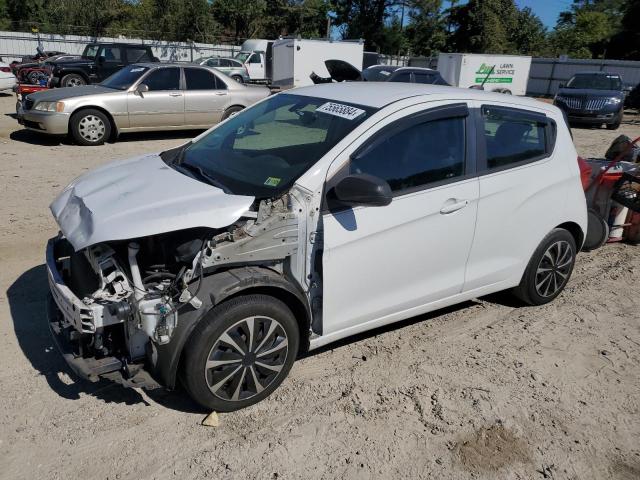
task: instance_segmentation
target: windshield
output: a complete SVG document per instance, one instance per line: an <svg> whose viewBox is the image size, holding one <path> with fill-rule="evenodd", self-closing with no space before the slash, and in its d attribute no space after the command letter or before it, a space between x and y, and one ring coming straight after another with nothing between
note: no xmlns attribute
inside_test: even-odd
<svg viewBox="0 0 640 480"><path fill-rule="evenodd" d="M98 45L89 45L85 47L85 48L82 55L82 58L93 59L96 57L99 47Z"/></svg>
<svg viewBox="0 0 640 480"><path fill-rule="evenodd" d="M252 53L253 52L240 52L233 57L242 63L243 63L247 60Z"/></svg>
<svg viewBox="0 0 640 480"><path fill-rule="evenodd" d="M271 97L265 101L233 116L195 143L187 147L174 161L173 168L198 172L207 182L220 187L232 194L269 198L281 195L306 171L358 125L375 112L374 108L335 102L324 99L283 93Z"/></svg>
<svg viewBox="0 0 640 480"><path fill-rule="evenodd" d="M150 68L137 65L129 65L116 72L100 83L101 86L120 90L126 90L142 76Z"/></svg>
<svg viewBox="0 0 640 480"><path fill-rule="evenodd" d="M567 88L580 89L612 90L621 90L621 81L619 76L615 75L582 74L576 74L566 85Z"/></svg>

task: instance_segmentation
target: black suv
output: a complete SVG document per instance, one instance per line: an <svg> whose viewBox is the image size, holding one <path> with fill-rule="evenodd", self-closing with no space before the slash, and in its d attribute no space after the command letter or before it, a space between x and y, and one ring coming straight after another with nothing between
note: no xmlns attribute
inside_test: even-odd
<svg viewBox="0 0 640 480"><path fill-rule="evenodd" d="M81 58L60 61L51 63L51 86L68 87L78 86L100 82L125 66L134 63L158 61L154 56L151 47L147 45L118 43L95 43L86 46Z"/></svg>
<svg viewBox="0 0 640 480"><path fill-rule="evenodd" d="M625 96L622 81L619 75L605 72L582 72L574 75L565 85L561 84L553 103L565 112L570 122L597 125L605 124L608 129L614 130L618 128L622 120Z"/></svg>

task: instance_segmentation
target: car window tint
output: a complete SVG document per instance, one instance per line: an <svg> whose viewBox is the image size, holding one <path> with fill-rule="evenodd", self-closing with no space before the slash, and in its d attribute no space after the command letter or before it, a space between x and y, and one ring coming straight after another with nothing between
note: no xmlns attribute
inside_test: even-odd
<svg viewBox="0 0 640 480"><path fill-rule="evenodd" d="M216 89L216 77L210 72L204 69L188 68L184 69L187 90L211 90Z"/></svg>
<svg viewBox="0 0 640 480"><path fill-rule="evenodd" d="M405 129L379 142L374 141L372 146L351 161L351 173L364 173L374 175L387 181L394 192L401 191L462 176L464 172L465 146L464 118L446 118L418 124Z"/></svg>
<svg viewBox="0 0 640 480"><path fill-rule="evenodd" d="M206 62L207 65L212 67L216 67L220 65L220 63L219 59L211 59Z"/></svg>
<svg viewBox="0 0 640 480"><path fill-rule="evenodd" d="M105 61L121 61L121 52L119 47L103 47L100 52L99 56L105 58Z"/></svg>
<svg viewBox="0 0 640 480"><path fill-rule="evenodd" d="M422 73L414 72L415 83L426 84L438 84L438 75L429 73Z"/></svg>
<svg viewBox="0 0 640 480"><path fill-rule="evenodd" d="M223 59L221 60L220 61L220 66L224 67L228 67L232 66L231 62L229 60Z"/></svg>
<svg viewBox="0 0 640 480"><path fill-rule="evenodd" d="M149 91L179 90L180 86L180 69L176 67L172 67L168 68L159 68L149 74L142 82L149 87Z"/></svg>
<svg viewBox="0 0 640 480"><path fill-rule="evenodd" d="M261 59L259 54L253 54L250 58L248 63L259 64L261 63Z"/></svg>
<svg viewBox="0 0 640 480"><path fill-rule="evenodd" d="M128 62L132 63L153 61L148 53L147 49L139 48L127 48L127 58Z"/></svg>
<svg viewBox="0 0 640 480"><path fill-rule="evenodd" d="M546 154L546 123L541 116L522 111L485 106L482 110L487 156L487 165L489 169L500 168L508 165L541 157Z"/></svg>
<svg viewBox="0 0 640 480"><path fill-rule="evenodd" d="M405 71L403 72L399 72L387 81L394 82L404 82L408 83L412 82L410 77L411 73L409 71Z"/></svg>

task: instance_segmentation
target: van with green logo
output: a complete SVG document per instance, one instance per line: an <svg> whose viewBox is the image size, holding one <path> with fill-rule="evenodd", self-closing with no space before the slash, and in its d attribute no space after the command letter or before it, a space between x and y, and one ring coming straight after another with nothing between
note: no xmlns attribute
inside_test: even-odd
<svg viewBox="0 0 640 480"><path fill-rule="evenodd" d="M527 86L531 64L531 56L525 56L447 53L440 53L438 61L438 70L448 84L462 88L472 88L522 96L526 94Z"/></svg>

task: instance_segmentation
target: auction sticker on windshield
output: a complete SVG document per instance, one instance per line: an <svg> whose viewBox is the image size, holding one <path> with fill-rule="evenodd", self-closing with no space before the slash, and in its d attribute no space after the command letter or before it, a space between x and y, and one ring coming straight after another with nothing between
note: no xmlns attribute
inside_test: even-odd
<svg viewBox="0 0 640 480"><path fill-rule="evenodd" d="M318 112L336 116L350 120L353 120L357 118L361 115L365 113L365 111L361 109L352 106L336 103L331 102L327 102L316 109L316 114Z"/></svg>
<svg viewBox="0 0 640 480"><path fill-rule="evenodd" d="M275 177L268 177L266 181L265 180L264 185L274 187L278 186L281 181L281 178Z"/></svg>

